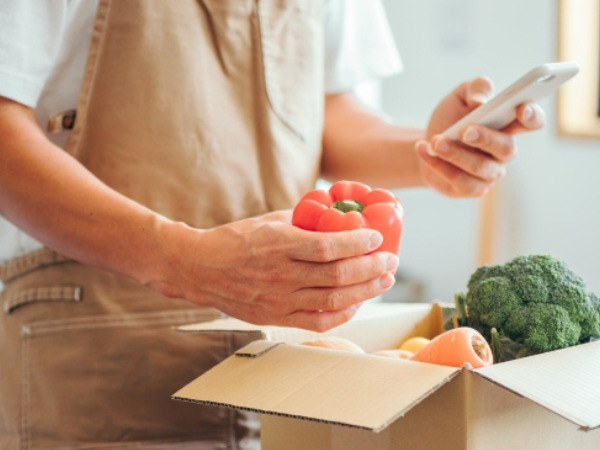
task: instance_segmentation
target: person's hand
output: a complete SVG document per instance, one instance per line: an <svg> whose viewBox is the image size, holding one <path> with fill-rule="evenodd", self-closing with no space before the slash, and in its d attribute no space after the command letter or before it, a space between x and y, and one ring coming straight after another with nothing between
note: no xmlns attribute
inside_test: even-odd
<svg viewBox="0 0 600 450"><path fill-rule="evenodd" d="M538 104L522 104L517 109L517 119L500 131L474 124L467 125L459 132L460 142L454 141L440 134L451 125L481 104L486 102L493 94L492 82L484 76L462 83L439 104L431 116L427 129L425 139L417 142L415 147L419 159L421 175L425 183L443 194L453 197L474 197L483 196L505 175L506 164L512 160L517 152L513 136L518 133L538 129L544 125L545 113Z"/></svg>
<svg viewBox="0 0 600 450"><path fill-rule="evenodd" d="M165 232L165 242L170 248L171 271L165 279L147 283L170 297L182 297L199 304L215 307L226 314L252 323L288 326L323 331L344 323L353 316L362 302L382 294L393 285L399 256L384 252L365 255L382 244L382 236L377 231L366 229L329 233L305 231L291 225L291 211L266 214L257 218L246 219L204 231L195 230L180 224L171 225Z"/></svg>

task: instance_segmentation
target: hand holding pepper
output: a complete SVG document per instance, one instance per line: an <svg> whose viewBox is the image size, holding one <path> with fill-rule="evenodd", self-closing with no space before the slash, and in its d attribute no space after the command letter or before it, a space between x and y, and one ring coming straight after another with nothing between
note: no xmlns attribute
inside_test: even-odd
<svg viewBox="0 0 600 450"><path fill-rule="evenodd" d="M167 222L160 230L168 256L167 274L160 270L161 278L150 278L146 283L169 297L185 298L197 304L214 307L228 315L253 323L295 327L319 331L324 331L350 320L364 301L381 295L393 286L398 257L390 252L374 251L382 245L381 233L372 229L362 228L334 233L307 232L291 224L292 211L277 211L260 216L233 222L208 230L197 230L180 223Z"/></svg>

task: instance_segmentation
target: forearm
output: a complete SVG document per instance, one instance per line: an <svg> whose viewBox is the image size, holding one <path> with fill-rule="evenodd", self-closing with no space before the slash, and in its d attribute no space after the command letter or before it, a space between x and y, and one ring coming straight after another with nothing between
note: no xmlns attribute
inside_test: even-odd
<svg viewBox="0 0 600 450"><path fill-rule="evenodd" d="M414 145L416 141L423 138L425 133L424 129L397 126L372 113L350 93L345 93L326 96L325 126L323 136L323 153L322 168L323 176L328 179L339 179L343 178L361 181L374 186L389 188L397 188L423 186Z"/></svg>
<svg viewBox="0 0 600 450"><path fill-rule="evenodd" d="M162 252L160 238L161 228L171 225L169 221L112 190L95 177L75 159L48 141L34 121L32 111L18 104L2 99L0 105L0 213L23 230L46 245L66 255L85 263L116 271L132 277L143 283L151 283L156 274L147 272L149 267L160 270L159 258Z"/></svg>
<svg viewBox="0 0 600 450"><path fill-rule="evenodd" d="M61 149L51 144L34 122L32 111L26 107L0 99L0 213L32 236L58 251L77 260L129 276L169 297L183 298L197 304L214 307L231 316L254 323L301 327L321 332L349 320L363 301L380 295L392 286L399 258L386 252L371 253L381 245L381 234L367 228L335 233L319 233L306 231L291 225L291 211L274 212L261 217L244 219L207 230L199 230L163 217L112 190Z"/></svg>

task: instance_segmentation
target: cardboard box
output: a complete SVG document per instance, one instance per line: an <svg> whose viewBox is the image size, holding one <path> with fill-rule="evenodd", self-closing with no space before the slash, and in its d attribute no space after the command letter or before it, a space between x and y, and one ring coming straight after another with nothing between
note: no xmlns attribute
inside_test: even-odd
<svg viewBox="0 0 600 450"><path fill-rule="evenodd" d="M262 450L445 449L600 449L600 341L474 370L467 366L459 369L428 364L298 345L302 341L317 335L306 331L266 326L261 333L263 339L252 342L218 365L174 394L174 399L262 412ZM409 336L422 335L432 337L441 331L440 306L431 304L376 304L364 307L354 320L326 334L348 337L369 352L395 347ZM188 332L200 332L204 329L255 332L257 327L234 320L224 320L181 328Z"/></svg>

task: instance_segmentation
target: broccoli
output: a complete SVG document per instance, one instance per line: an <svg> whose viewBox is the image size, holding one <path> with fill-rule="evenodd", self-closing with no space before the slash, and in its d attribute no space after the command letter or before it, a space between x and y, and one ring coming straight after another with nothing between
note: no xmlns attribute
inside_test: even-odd
<svg viewBox="0 0 600 450"><path fill-rule="evenodd" d="M455 302L460 315L461 309L466 312L466 317L461 317L459 324L475 328L492 344L497 362L549 351L589 341L600 335L600 298L588 290L583 279L568 268L566 264L549 255L520 256L502 265L484 265L475 270L468 281L466 293L456 293Z"/></svg>

